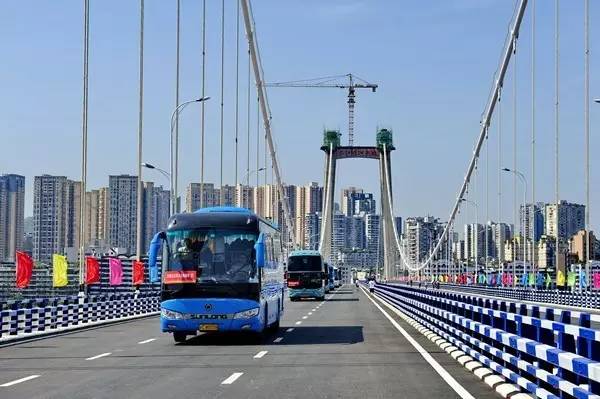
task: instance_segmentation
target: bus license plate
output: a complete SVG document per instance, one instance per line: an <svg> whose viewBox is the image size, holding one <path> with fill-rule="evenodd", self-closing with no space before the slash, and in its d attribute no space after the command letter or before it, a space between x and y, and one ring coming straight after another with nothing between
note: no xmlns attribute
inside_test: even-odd
<svg viewBox="0 0 600 399"><path fill-rule="evenodd" d="M218 331L218 325L216 324L203 324L199 326L199 331Z"/></svg>

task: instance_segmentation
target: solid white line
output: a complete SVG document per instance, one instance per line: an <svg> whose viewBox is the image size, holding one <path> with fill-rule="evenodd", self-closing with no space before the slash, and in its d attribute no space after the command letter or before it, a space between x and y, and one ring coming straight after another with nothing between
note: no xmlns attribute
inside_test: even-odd
<svg viewBox="0 0 600 399"><path fill-rule="evenodd" d="M293 331L295 329L293 328L289 328L285 331L287 332L288 332L288 333Z"/></svg>
<svg viewBox="0 0 600 399"><path fill-rule="evenodd" d="M303 316L302 319L304 320L308 318L308 316Z"/></svg>
<svg viewBox="0 0 600 399"><path fill-rule="evenodd" d="M403 328L369 295L363 290L364 293L392 324L411 344L431 366L454 391L458 394L460 398L467 399L476 399L449 374L419 343ZM380 301L387 306L392 307L381 300L382 299L377 298Z"/></svg>
<svg viewBox="0 0 600 399"><path fill-rule="evenodd" d="M105 357L111 355L111 352L108 352L84 359L87 360L95 360L99 358Z"/></svg>
<svg viewBox="0 0 600 399"><path fill-rule="evenodd" d="M236 381L236 380L245 373L241 372L235 372L226 379L220 383L222 384L220 385L229 385Z"/></svg>
<svg viewBox="0 0 600 399"><path fill-rule="evenodd" d="M27 381L40 377L40 375L31 375L26 377L12 381L5 383L0 385L0 387L8 387Z"/></svg>
<svg viewBox="0 0 600 399"><path fill-rule="evenodd" d="M299 325L303 322L302 321L298 321L294 324Z"/></svg>
<svg viewBox="0 0 600 399"><path fill-rule="evenodd" d="M156 338L151 338L149 339L148 339L138 342L138 344L145 344L156 340Z"/></svg>
<svg viewBox="0 0 600 399"><path fill-rule="evenodd" d="M283 337L279 337L277 338L272 342L276 343L280 343L283 339Z"/></svg>
<svg viewBox="0 0 600 399"><path fill-rule="evenodd" d="M259 359L265 356L268 352L268 351L264 350L266 351L261 351L256 354L253 358L258 359Z"/></svg>

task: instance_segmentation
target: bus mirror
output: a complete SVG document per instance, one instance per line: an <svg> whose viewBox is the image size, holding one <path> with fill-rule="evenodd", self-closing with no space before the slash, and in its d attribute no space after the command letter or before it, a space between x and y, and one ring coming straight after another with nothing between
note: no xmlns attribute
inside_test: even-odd
<svg viewBox="0 0 600 399"><path fill-rule="evenodd" d="M166 234L164 232L156 233L151 242L148 253L148 265L152 275L152 270L157 270L157 261L158 255L161 249L162 241L166 238Z"/></svg>
<svg viewBox="0 0 600 399"><path fill-rule="evenodd" d="M260 240L254 245L256 256L256 264L258 268L263 268L265 264L265 248L264 241Z"/></svg>

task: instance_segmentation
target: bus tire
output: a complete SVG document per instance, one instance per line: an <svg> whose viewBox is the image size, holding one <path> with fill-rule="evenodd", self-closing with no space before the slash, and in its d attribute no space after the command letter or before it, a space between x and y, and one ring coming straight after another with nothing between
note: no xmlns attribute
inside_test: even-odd
<svg viewBox="0 0 600 399"><path fill-rule="evenodd" d="M173 338L176 343L182 343L186 341L187 335L186 333L182 332L173 332Z"/></svg>

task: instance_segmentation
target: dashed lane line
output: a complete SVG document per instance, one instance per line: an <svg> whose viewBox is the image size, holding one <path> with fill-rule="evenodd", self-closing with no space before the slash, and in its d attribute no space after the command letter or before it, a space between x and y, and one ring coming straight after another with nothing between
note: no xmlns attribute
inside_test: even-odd
<svg viewBox="0 0 600 399"><path fill-rule="evenodd" d="M275 341L272 342L276 343L280 343L283 339L283 337L279 337L273 340Z"/></svg>
<svg viewBox="0 0 600 399"><path fill-rule="evenodd" d="M289 328L285 331L288 333L293 331L295 329L293 328Z"/></svg>
<svg viewBox="0 0 600 399"><path fill-rule="evenodd" d="M87 358L84 360L94 360L111 355L113 353L109 352L105 352L107 353L104 353Z"/></svg>
<svg viewBox="0 0 600 399"><path fill-rule="evenodd" d="M303 316L302 319L304 320L308 318L308 316Z"/></svg>
<svg viewBox="0 0 600 399"><path fill-rule="evenodd" d="M0 384L0 387L8 387L27 381L40 377L40 375L31 375L26 377L15 380L2 384Z"/></svg>
<svg viewBox="0 0 600 399"><path fill-rule="evenodd" d="M221 385L230 385L233 383L240 377L245 373L242 372L235 372L232 374L227 378L221 382Z"/></svg>
<svg viewBox="0 0 600 399"><path fill-rule="evenodd" d="M261 351L256 354L253 358L258 359L259 359L265 356L268 352L268 351L264 350L266 351Z"/></svg>
<svg viewBox="0 0 600 399"><path fill-rule="evenodd" d="M297 322L294 324L299 325L303 322L301 321L295 321Z"/></svg>
<svg viewBox="0 0 600 399"><path fill-rule="evenodd" d="M151 338L149 339L148 339L138 342L138 344L145 344L156 340L156 338Z"/></svg>

